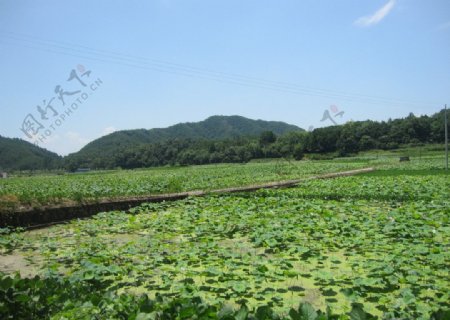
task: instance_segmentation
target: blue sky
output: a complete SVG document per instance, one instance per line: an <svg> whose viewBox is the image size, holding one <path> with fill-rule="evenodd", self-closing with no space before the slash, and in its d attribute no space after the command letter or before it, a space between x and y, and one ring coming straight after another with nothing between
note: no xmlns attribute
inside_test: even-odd
<svg viewBox="0 0 450 320"><path fill-rule="evenodd" d="M41 136L40 146L62 154L74 152L90 141L115 130L164 127L180 122L200 121L212 115L240 115L255 119L286 121L306 129L333 124L330 120L320 121L326 109L333 116L344 110L344 116L332 118L338 123L354 120L382 120L405 116L410 112L417 114L433 114L450 101L450 2L446 0L326 0L236 0L72 1L0 0L0 74L1 100L0 135L35 140ZM34 116L34 131L27 131L31 139L22 130L28 115ZM55 111L47 108L43 118L36 106L44 107L44 99ZM85 87L75 79L67 81L72 70L79 76ZM64 106L55 90L57 84L63 89ZM68 112L74 102L77 109Z"/></svg>

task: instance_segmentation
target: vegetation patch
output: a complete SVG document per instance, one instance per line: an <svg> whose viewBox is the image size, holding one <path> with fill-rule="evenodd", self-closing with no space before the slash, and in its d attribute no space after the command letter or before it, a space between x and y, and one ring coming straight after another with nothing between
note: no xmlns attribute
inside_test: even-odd
<svg viewBox="0 0 450 320"><path fill-rule="evenodd" d="M44 317L71 317L84 311L116 318L148 312L174 312L181 318L190 318L208 309L215 317L237 316L242 311L242 318L271 319L279 318L316 319L349 319L379 318L426 319L444 317L450 305L449 286L450 205L448 197L449 179L442 175L415 175L411 176L357 176L326 180L313 180L291 189L265 190L249 193L191 198L174 203L144 204L127 213L119 211L98 214L92 218L31 232L5 230L2 236L2 251L5 257L13 253L40 257L35 280L16 279L13 285L6 279L2 310L7 314L16 306L29 302L22 292L32 292L42 284L46 292L29 295L38 301L50 298L47 309L36 309ZM315 316L302 318L297 314L303 310ZM154 306L142 310L142 300ZM67 294L58 285L70 285Z"/></svg>

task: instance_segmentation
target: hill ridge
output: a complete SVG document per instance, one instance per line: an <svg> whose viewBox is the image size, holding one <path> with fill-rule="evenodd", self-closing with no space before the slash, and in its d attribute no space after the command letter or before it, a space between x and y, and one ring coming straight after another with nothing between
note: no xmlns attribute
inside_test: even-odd
<svg viewBox="0 0 450 320"><path fill-rule="evenodd" d="M124 147L136 146L142 144L147 144L158 143L173 139L189 139L198 140L202 139L209 140L221 140L245 136L256 136L265 131L271 131L278 135L293 131L305 131L297 126L280 121L253 120L242 116L236 115L227 116L219 115L213 115L201 121L195 122L184 122L175 124L164 128L138 129L130 129L117 131L101 137L90 142L74 154L81 153L93 150L94 148L98 150L114 146L119 148Z"/></svg>

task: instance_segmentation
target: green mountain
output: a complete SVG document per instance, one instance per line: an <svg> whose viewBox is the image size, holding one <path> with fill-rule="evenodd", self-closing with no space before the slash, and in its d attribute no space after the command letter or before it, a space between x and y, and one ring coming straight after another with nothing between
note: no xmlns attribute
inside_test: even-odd
<svg viewBox="0 0 450 320"><path fill-rule="evenodd" d="M15 170L65 168L71 170L84 167L95 169L116 168L134 168L170 165L183 165L238 162L243 163L252 159L289 157L299 159L305 154L331 154L343 156L371 149L394 149L404 145L421 145L429 143L439 144L444 142L444 109L433 115L416 116L411 114L404 118L378 122L371 120L350 122L337 126L318 128L311 132L307 132L295 126L280 122L253 120L238 116L214 116L198 123L182 123L163 129L144 129L119 131L93 141L77 152L63 158L46 150L19 139L11 139L0 137L0 169Z"/></svg>
<svg viewBox="0 0 450 320"><path fill-rule="evenodd" d="M62 158L57 154L18 138L8 138L0 136L0 170L29 170L52 169L56 168L61 165Z"/></svg>
<svg viewBox="0 0 450 320"><path fill-rule="evenodd" d="M236 116L227 117L215 116L198 123L183 123L164 129L136 130L116 132L92 142L77 153L70 155L64 159L64 166L71 171L81 167L100 168L134 168L170 165L183 165L239 162L243 163L255 158L272 158L291 157L299 160L305 154L321 154L325 153L343 156L371 149L395 149L402 145L417 145L429 143L444 143L444 110L431 116L416 116L411 114L404 118L379 122L368 120L364 121L348 122L342 125L315 129L311 132L306 132L300 128L279 122L256 121Z"/></svg>
<svg viewBox="0 0 450 320"><path fill-rule="evenodd" d="M127 130L115 132L95 140L89 143L76 154L78 156L93 156L106 153L113 154L119 150L125 148L129 148L144 144L151 144L163 142L173 139L214 140L222 140L240 137L256 137L264 131L271 131L278 135L294 131L305 131L299 127L282 122L272 121L254 120L239 116L212 116L203 121L188 123L181 123L165 128Z"/></svg>

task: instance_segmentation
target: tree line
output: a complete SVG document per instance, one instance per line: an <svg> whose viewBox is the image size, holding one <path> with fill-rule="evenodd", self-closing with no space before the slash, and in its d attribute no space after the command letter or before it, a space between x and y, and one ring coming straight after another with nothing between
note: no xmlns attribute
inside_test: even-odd
<svg viewBox="0 0 450 320"><path fill-rule="evenodd" d="M412 114L405 118L378 122L369 120L365 121L349 122L343 125L322 128L318 128L310 132L300 131L289 132L278 136L271 131L264 131L259 136L249 137L239 137L222 140L182 139L176 138L161 142L127 147L126 144L99 153L83 154L73 154L63 159L63 166L70 171L82 167L87 167L94 169L127 168L125 169L171 165L193 165L217 163L245 163L252 159L267 158L292 158L298 160L302 159L305 154L316 154L333 153L337 156L344 156L371 149L395 149L402 145L409 144L413 145L429 143L444 143L444 110L431 116L423 116L417 117Z"/></svg>

